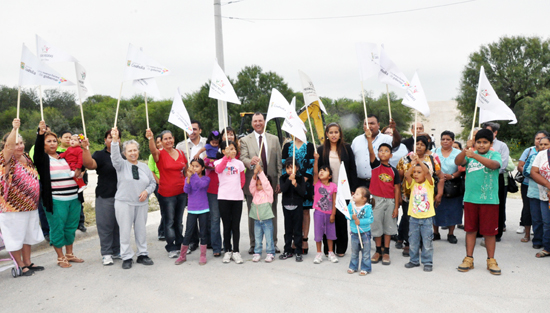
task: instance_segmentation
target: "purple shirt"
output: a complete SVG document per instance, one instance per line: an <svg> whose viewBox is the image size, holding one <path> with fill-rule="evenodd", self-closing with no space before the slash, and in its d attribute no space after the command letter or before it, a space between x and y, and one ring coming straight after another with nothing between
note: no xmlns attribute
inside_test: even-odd
<svg viewBox="0 0 550 313"><path fill-rule="evenodd" d="M210 177L206 176L200 177L196 174L193 174L190 178L189 184L185 184L184 188L184 192L188 194L188 214L200 214L209 212L209 207L207 195L207 190L209 186L210 181Z"/></svg>

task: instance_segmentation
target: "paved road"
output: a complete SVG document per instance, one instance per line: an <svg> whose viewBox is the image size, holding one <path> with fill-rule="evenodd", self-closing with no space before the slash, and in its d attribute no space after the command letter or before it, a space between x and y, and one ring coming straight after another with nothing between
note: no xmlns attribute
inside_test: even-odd
<svg viewBox="0 0 550 313"><path fill-rule="evenodd" d="M474 254L476 268L468 273L460 273L456 269L464 256L464 232L457 229L458 245L452 245L445 241L434 242L434 272L424 273L421 268L409 269L403 268L409 258L402 257L399 250L391 249L392 262L391 266L373 265L373 272L365 277L345 273L349 263L349 253L335 265L325 260L320 266L312 264L314 253L305 256L303 264L293 260L253 263L250 256L244 253L245 263L240 266L234 263L223 264L220 258L213 258L210 249L206 266L198 266L198 253L193 253L183 265L175 266L164 250L164 243L156 240L159 211L150 213L147 228L150 255L156 263L149 268L136 263L131 270L121 270L121 260L109 267L102 266L98 240L93 226L86 235L80 235L75 247L76 254L87 261L82 264L75 264L69 269L62 269L55 265L56 258L52 248L46 248L34 253L34 263L46 266L46 270L31 277L12 278L9 271L0 272L0 312L164 312L169 310L177 312L189 311L264 312L424 312L527 312L546 309L549 291L550 259L537 259L530 243L520 243L521 235L515 233L521 210L521 200L508 199L508 231L504 234L502 242L497 245L496 258L502 269L502 276L491 276L485 268L485 250L478 245ZM247 228L243 218L241 225L241 251L246 252L249 244ZM278 229L283 229L283 222L281 218Z"/></svg>

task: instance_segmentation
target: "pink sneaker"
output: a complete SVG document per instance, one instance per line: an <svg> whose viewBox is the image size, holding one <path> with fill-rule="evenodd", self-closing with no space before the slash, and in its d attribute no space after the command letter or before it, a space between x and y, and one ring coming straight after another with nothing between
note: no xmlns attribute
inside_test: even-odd
<svg viewBox="0 0 550 313"><path fill-rule="evenodd" d="M259 255L261 254L254 254L252 260L254 262L256 262L260 261L261 256Z"/></svg>
<svg viewBox="0 0 550 313"><path fill-rule="evenodd" d="M267 254L266 259L265 257L265 262L270 263L274 260L274 255L272 254Z"/></svg>

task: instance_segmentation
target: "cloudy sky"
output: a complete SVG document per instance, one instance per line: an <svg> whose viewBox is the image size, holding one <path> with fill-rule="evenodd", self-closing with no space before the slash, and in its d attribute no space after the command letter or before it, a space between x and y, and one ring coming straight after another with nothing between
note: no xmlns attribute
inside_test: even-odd
<svg viewBox="0 0 550 313"><path fill-rule="evenodd" d="M301 90L298 68L309 75L320 95L335 98L346 97L359 99L361 91L354 43L362 41L384 44L387 53L410 79L417 69L429 101L451 100L456 96L461 73L470 53L478 50L481 45L497 41L500 37L522 35L549 38L548 16L550 5L549 0L476 0L472 1L456 0L375 1L357 0L243 0L222 6L222 16L247 19L222 19L226 73L232 78L245 66L255 64L281 75L293 90ZM171 70L173 75L157 79L162 98L171 98L177 86L184 94L195 91L210 78L215 52L213 0L105 0L85 1L63 0L27 0L23 1L2 1L0 5L0 85L16 86L22 42L36 52L35 34L72 54L86 67L94 92L117 97L123 74L128 43L142 47L146 53ZM378 96L386 87L372 78L364 82L365 89ZM74 81L74 67L69 64L52 64L54 68ZM129 84L124 85L123 98L139 92ZM402 96L403 92L393 87L389 88Z"/></svg>

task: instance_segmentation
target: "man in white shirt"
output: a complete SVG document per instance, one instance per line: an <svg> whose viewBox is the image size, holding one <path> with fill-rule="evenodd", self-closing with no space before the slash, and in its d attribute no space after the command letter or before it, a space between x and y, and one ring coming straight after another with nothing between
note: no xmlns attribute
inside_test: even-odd
<svg viewBox="0 0 550 313"><path fill-rule="evenodd" d="M187 146L185 141L181 141L176 145L176 149L183 151L188 161L194 158L199 151L200 150L205 147L207 138L200 136L202 132L202 128L200 122L193 120L191 122L193 130L193 133L189 135L189 137L187 140ZM200 154L200 158L206 158L206 153L204 152ZM187 148L189 150L189 154L188 152Z"/></svg>
<svg viewBox="0 0 550 313"><path fill-rule="evenodd" d="M351 147L355 156L356 167L357 167L358 186L366 186L367 188L370 186L371 172L368 144L367 138L365 134L361 134L352 141ZM380 126L378 118L376 115L369 115L363 125L364 130L370 129L373 139L373 147L376 157L378 157L378 149L381 144L384 143L392 145L393 137L385 134L380 133Z"/></svg>

